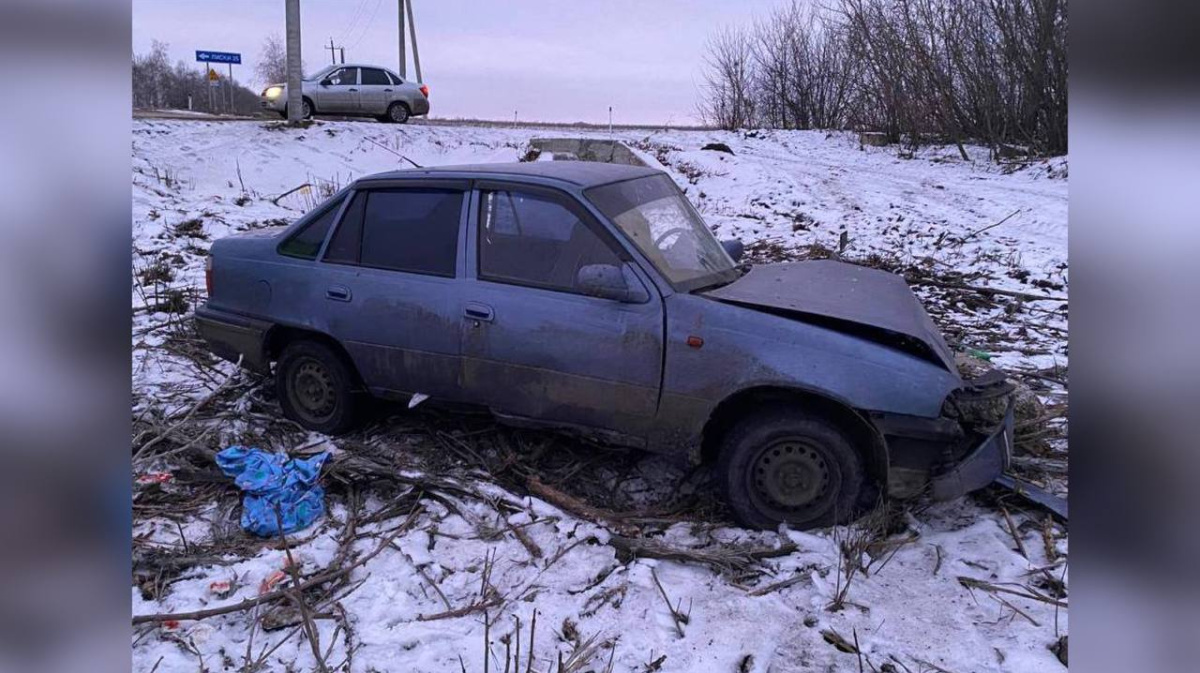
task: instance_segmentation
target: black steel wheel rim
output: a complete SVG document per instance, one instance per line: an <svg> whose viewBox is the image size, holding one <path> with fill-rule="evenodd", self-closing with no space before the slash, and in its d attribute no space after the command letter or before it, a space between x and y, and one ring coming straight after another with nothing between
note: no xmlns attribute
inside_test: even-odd
<svg viewBox="0 0 1200 673"><path fill-rule="evenodd" d="M772 513L779 519L804 519L821 514L834 501L841 485L841 472L827 450L812 440L802 437L788 437L771 442L762 447L751 460L746 475L747 484L752 501L760 508Z"/></svg>
<svg viewBox="0 0 1200 673"><path fill-rule="evenodd" d="M295 408L306 417L315 421L323 421L331 417L336 410L337 398L335 383L332 375L324 364L314 358L306 357L297 362L290 370L288 391Z"/></svg>

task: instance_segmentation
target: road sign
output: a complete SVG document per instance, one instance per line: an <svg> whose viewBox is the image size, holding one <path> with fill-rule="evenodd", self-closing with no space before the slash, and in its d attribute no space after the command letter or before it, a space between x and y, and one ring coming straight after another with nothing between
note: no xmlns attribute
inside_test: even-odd
<svg viewBox="0 0 1200 673"><path fill-rule="evenodd" d="M207 77L211 81L217 81L220 77L218 73L213 69L209 69Z"/></svg>
<svg viewBox="0 0 1200 673"><path fill-rule="evenodd" d="M241 64L241 57L240 53L235 53L211 51L202 51L196 50L196 62L203 62Z"/></svg>

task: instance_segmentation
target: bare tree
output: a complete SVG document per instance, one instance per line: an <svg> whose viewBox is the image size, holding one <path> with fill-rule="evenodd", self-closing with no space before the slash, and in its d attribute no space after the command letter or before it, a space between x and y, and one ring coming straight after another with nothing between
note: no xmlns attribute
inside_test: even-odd
<svg viewBox="0 0 1200 673"><path fill-rule="evenodd" d="M263 84L285 83L287 79L287 61L286 46L280 34L269 35L264 39L255 69L256 74ZM301 71L306 68L301 61Z"/></svg>
<svg viewBox="0 0 1200 673"><path fill-rule="evenodd" d="M700 114L706 122L728 129L755 124L778 128L859 128L885 131L893 141L956 143L965 159L964 141L982 142L998 150L1009 144L1023 145L1042 155L1067 152L1067 0L834 0L828 9L793 0L754 24L752 29L727 28L714 35L707 47Z"/></svg>
<svg viewBox="0 0 1200 673"><path fill-rule="evenodd" d="M699 105L699 114L704 121L723 129L737 129L749 126L754 118L754 101L751 94L756 84L751 40L747 32L739 28L728 28L719 32L708 40L703 87L704 94Z"/></svg>
<svg viewBox="0 0 1200 673"><path fill-rule="evenodd" d="M186 108L191 98L193 109L210 112L229 112L226 95L210 97L210 88L204 69L179 60L172 67L169 57L169 44L154 40L148 54L134 55L132 65L132 103L134 108L149 109ZM232 112L254 113L259 107L257 94L241 85L234 85Z"/></svg>

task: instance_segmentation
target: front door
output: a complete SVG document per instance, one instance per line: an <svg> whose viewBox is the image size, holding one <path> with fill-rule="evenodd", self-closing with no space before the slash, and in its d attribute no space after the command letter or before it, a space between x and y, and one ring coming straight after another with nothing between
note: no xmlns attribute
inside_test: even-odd
<svg viewBox="0 0 1200 673"><path fill-rule="evenodd" d="M579 267L595 264L624 265L628 258L609 234L574 198L555 191L500 184L484 185L476 192L471 217L472 232L467 258L475 261L475 282L466 293L462 309L464 394L504 415L575 428L624 443L643 444L657 410L662 367L663 321L661 299L642 275L630 266L630 280L646 286L648 301L628 303L582 295L574 287Z"/></svg>
<svg viewBox="0 0 1200 673"><path fill-rule="evenodd" d="M379 395L423 393L451 401L461 399L460 373L461 308L467 283L458 277L460 232L464 219L467 183L438 183L356 191L323 255L324 305L331 334L347 348L368 388Z"/></svg>
<svg viewBox="0 0 1200 673"><path fill-rule="evenodd" d="M360 106L359 93L359 68L353 67L346 67L333 71L322 81L327 83L317 83L315 104L318 112L328 114L356 114Z"/></svg>

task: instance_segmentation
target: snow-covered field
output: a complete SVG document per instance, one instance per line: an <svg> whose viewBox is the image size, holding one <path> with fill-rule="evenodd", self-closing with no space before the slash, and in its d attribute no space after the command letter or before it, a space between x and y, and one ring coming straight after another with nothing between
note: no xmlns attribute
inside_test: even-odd
<svg viewBox="0 0 1200 673"><path fill-rule="evenodd" d="M280 586L288 550L239 533L235 489L194 457L237 442L275 450L332 450L337 462L368 446L407 475L405 482L446 486L436 499L393 485L360 490L354 516L348 487L330 488L331 514L290 542L301 576L372 554L329 596L310 596L321 656L330 667L356 671L484 671L485 633L492 643L491 670L504 670L506 646L533 655L533 670L563 670L664 671L1053 671L1063 667L1048 647L1067 633L1067 610L1048 598L1066 578L1067 528L1014 499L999 504L991 495L905 511L899 529L867 549L840 609L830 610L847 566L839 547L854 530L753 533L694 511L647 520L599 520L512 486L514 481L410 446L416 436L447 435L487 456L501 451L451 421L401 420L402 431L382 422L345 441L305 435L278 420L272 394L263 381L242 374L206 400L234 372L231 365L206 359L186 319L202 293L204 255L212 239L294 218L335 188L363 175L407 166L401 155L421 165L514 161L526 154L530 137L578 136L570 131L332 122L290 131L270 123L135 120L133 135L133 399L135 467L133 615L184 612L232 604ZM721 237L739 236L761 258L828 256L881 266L909 277L954 345L1022 375L1051 410L1066 408L1066 320L1067 297L1067 160L1039 162L1011 171L987 162L985 149L968 148L974 161L962 162L955 148L919 150L911 157L893 147L860 149L853 134L811 132L623 131L614 134L674 177ZM293 627L283 603L196 620L140 623L133 647L135 670L245 670L258 659L266 670L312 670L319 664L303 624ZM684 476L665 459L640 458L588 471L616 495L605 505L643 506ZM628 557L617 532L677 548L728 554L740 546L777 551L762 558L707 563ZM1052 419L1047 444L1019 464L1060 492L1065 490L1066 440ZM273 631L251 626L256 617L290 625ZM727 143L734 154L699 149L710 141ZM357 537L345 537L345 523L356 520ZM528 626L536 610L538 624L530 647Z"/></svg>

